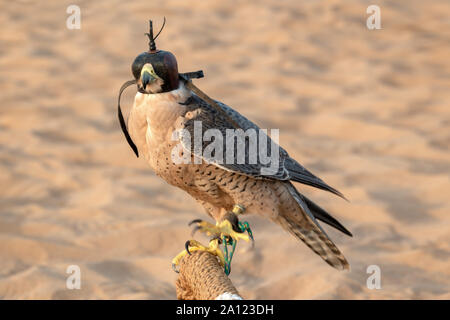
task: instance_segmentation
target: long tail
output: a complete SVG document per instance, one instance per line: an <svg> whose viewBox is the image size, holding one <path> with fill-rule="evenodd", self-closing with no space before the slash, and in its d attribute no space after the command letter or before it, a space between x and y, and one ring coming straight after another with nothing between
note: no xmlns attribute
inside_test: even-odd
<svg viewBox="0 0 450 320"><path fill-rule="evenodd" d="M300 194L300 195L302 199L306 204L308 208L311 212L315 218L331 226L340 231L348 236L352 237L353 236L351 232L346 229L342 224L322 208L312 201L305 196Z"/></svg>
<svg viewBox="0 0 450 320"><path fill-rule="evenodd" d="M336 246L329 238L325 232L318 223L314 216L311 212L307 205L302 199L302 197L290 182L287 186L290 193L297 203L299 205L292 211L281 211L278 217L273 220L279 224L286 230L302 241L312 250L330 265L335 268L341 270L350 268L349 264L344 256Z"/></svg>

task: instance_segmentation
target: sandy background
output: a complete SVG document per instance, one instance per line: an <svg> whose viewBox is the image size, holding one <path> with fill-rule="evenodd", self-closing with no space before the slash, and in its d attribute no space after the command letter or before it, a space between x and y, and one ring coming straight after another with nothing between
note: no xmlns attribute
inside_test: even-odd
<svg viewBox="0 0 450 320"><path fill-rule="evenodd" d="M190 237L189 220L206 217L202 209L190 196L158 179L141 159L137 160L122 135L116 116L117 91L123 82L131 78L130 65L136 55L147 49L147 19L154 18L157 29L165 15L168 23L156 44L176 54L181 72L203 69L207 77L195 83L212 97L227 103L265 128L281 128L281 143L297 160L347 196L351 203L305 186L298 188L338 217L355 235L350 239L326 227L351 264L351 272L339 272L329 267L307 248L277 226L257 218L249 218L256 238L256 248L251 252L241 243L230 278L247 299L327 299L450 298L450 1L375 1L381 6L382 30L369 31L366 27L366 9L373 1L224 1L143 1L2 1L0 19L0 297L10 299L175 299L175 276L169 263ZM381 266L382 290L371 290L366 288L366 267L373 264ZM66 290L67 265L80 265L82 276L82 290ZM81 7L81 30L66 29L66 7L74 2ZM130 108L135 89L129 89L124 101L125 109Z"/></svg>

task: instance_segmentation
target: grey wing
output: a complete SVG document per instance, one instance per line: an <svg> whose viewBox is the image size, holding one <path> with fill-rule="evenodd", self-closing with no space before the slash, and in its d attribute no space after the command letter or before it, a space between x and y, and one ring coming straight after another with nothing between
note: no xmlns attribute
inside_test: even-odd
<svg viewBox="0 0 450 320"><path fill-rule="evenodd" d="M294 159L289 156L287 152L280 145L280 153L284 160L284 169L288 171L289 179L290 180L298 182L331 192L345 199L342 193L327 184L322 180L313 174L305 168ZM257 130L261 130L258 126L234 110L230 107L220 102L216 101L233 120L238 124L245 130L249 128L253 128Z"/></svg>
<svg viewBox="0 0 450 320"><path fill-rule="evenodd" d="M222 109L243 131L248 132L252 130L256 131L258 148L257 161L251 161L250 156L254 154L254 150L251 149L249 143L245 142L245 162L243 163L237 159L237 149L236 145L229 146L223 138L223 154L234 153L233 162L225 161L220 162L210 157L205 157L203 152L210 142L204 140L201 149L194 150L193 142L190 146L190 149L195 155L200 157L207 162L215 164L227 170L232 171L262 179L291 180L329 191L339 196L344 197L341 193L327 184L307 170L294 159L292 159L284 149L276 143L268 136L254 123L230 107L218 101L215 101ZM188 130L192 139L194 132L194 121L201 121L203 133L208 129L218 129L221 133L223 137L226 137L226 129L236 129L231 122L226 117L196 95L192 95L188 104L188 110L199 110L198 115L194 118L189 120L184 124L184 128ZM259 143L265 143L267 150L260 152ZM259 152L264 156L266 161L261 161ZM184 145L185 149L189 149L188 145ZM266 163L268 158L270 158L270 162Z"/></svg>
<svg viewBox="0 0 450 320"><path fill-rule="evenodd" d="M347 200L341 192L325 183L323 180L314 175L301 165L294 159L288 157L285 161L285 169L289 172L290 180L298 182L303 184L308 185L324 190L328 191L346 200Z"/></svg>
<svg viewBox="0 0 450 320"><path fill-rule="evenodd" d="M217 102L227 115L220 112L197 96L193 94L185 104L187 108L185 120L180 126L181 131L179 135L180 142L185 150L206 162L220 167L226 170L242 174L257 179L289 180L289 176L284 164L287 154L263 131L254 124L229 107L221 103ZM259 154L264 150L264 155Z"/></svg>

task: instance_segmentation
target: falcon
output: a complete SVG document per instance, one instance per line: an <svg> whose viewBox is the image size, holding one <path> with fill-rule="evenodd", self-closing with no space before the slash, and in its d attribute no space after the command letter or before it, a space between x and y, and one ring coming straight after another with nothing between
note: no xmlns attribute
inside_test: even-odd
<svg viewBox="0 0 450 320"><path fill-rule="evenodd" d="M244 145L245 162L236 160L237 146L223 143L224 154L234 154L234 161L218 161L213 157L204 155L209 142L203 140L200 147L191 142L196 133L196 124L201 124L201 137L208 129L225 135L228 130L253 130L261 132L258 126L230 107L209 97L194 85L191 79L201 77L203 72L179 73L176 59L171 52L156 49L155 40L161 31L154 38L152 24L150 20L149 50L139 55L132 64L134 79L125 83L120 90L118 110L121 125L128 142L137 156L141 155L158 176L168 183L185 191L201 204L209 216L215 220L215 224L199 219L192 221L195 228L213 237L208 247L194 240L187 241L185 250L172 261L176 265L184 255L196 250L205 250L217 255L222 264L227 264L227 252L221 252L219 244L233 244L233 249L238 240L251 240L252 236L248 223L241 223L238 217L248 214L260 215L277 224L302 241L328 264L337 269L350 269L346 259L321 226L319 220L349 236L353 236L345 227L322 208L297 190L293 181L328 191L345 199L341 193L303 167L267 135L258 135L258 142L267 142L269 151L276 150L277 167L268 174L266 170L269 164L258 161L248 161L253 152L246 139ZM120 96L125 88L136 83L138 91L126 125L120 107ZM189 161L174 161L174 155L182 158Z"/></svg>

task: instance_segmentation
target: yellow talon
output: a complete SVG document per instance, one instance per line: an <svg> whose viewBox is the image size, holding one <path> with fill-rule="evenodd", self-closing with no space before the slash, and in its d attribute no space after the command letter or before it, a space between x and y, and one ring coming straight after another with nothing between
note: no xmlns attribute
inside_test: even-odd
<svg viewBox="0 0 450 320"><path fill-rule="evenodd" d="M193 223L197 223L197 225L193 232L199 230L205 233L209 236L221 238L221 240L223 236L228 236L235 240L239 240L241 239L246 241L250 241L250 238L248 234L234 231L232 225L229 220L224 220L221 222L216 223L216 225L210 223L205 221L199 220L194 220Z"/></svg>
<svg viewBox="0 0 450 320"><path fill-rule="evenodd" d="M203 245L199 242L195 240L190 240L186 242L186 249L179 253L172 261L172 268L177 272L176 266L178 266L183 257L189 253L190 256L191 252L200 251L204 251L214 255L218 257L220 265L223 267L225 265L225 261L224 256L222 251L219 247L219 239L213 239L209 242L209 246L207 247Z"/></svg>
<svg viewBox="0 0 450 320"><path fill-rule="evenodd" d="M224 220L215 224L215 225L211 223L198 219L191 221L190 225L196 222L196 226L193 231L193 235L197 230L203 231L206 235L222 239L224 235L226 237L230 237L236 241L241 239L246 241L250 241L250 238L248 234L243 232L236 232L233 228L232 223L228 220ZM245 209L242 205L237 204L233 207L232 211L236 216L244 213Z"/></svg>
<svg viewBox="0 0 450 320"><path fill-rule="evenodd" d="M230 265L236 244L240 240L248 241L253 240L250 229L247 227L246 232L241 232L233 230L233 223L229 219L233 220L233 214L237 216L244 213L245 209L243 206L236 204L233 208L231 217L229 216L222 221L214 224L198 219L192 221L188 224L190 225L194 223L196 224L192 234L199 230L212 238L208 247L204 246L196 240L190 240L186 242L186 249L179 253L172 261L172 266L174 271L178 272L176 268L179 264L183 257L195 251L205 251L217 256L220 262L221 266L225 268L225 272L228 274L230 270ZM225 255L219 247L219 246L223 240ZM240 229L242 228L236 218L236 224L235 228ZM232 245L232 251L228 253L227 245ZM229 241L231 237L233 241Z"/></svg>

